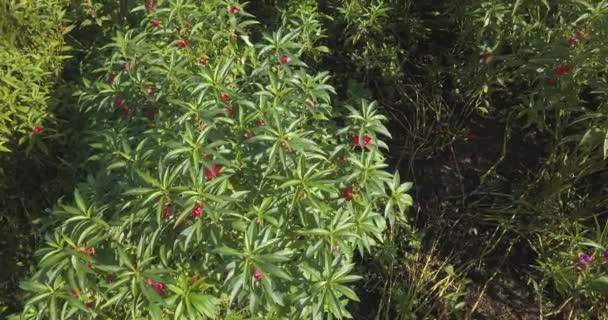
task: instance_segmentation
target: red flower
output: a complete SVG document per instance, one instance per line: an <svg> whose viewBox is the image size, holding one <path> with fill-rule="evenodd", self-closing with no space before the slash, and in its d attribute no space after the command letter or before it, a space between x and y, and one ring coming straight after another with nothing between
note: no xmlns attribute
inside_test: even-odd
<svg viewBox="0 0 608 320"><path fill-rule="evenodd" d="M116 96L114 99L114 105L116 106L120 106L122 104L122 100L120 96Z"/></svg>
<svg viewBox="0 0 608 320"><path fill-rule="evenodd" d="M92 265L93 264L89 261L87 261L86 264L86 266L90 268Z"/></svg>
<svg viewBox="0 0 608 320"><path fill-rule="evenodd" d="M233 6L230 7L230 12L233 14L238 14L239 11L237 7Z"/></svg>
<svg viewBox="0 0 608 320"><path fill-rule="evenodd" d="M352 188L348 188L343 191L343 198L347 201L351 201L353 198L353 190Z"/></svg>
<svg viewBox="0 0 608 320"><path fill-rule="evenodd" d="M563 64L559 64L555 69L555 73L559 76L561 76L565 74L570 71L571 68L568 66Z"/></svg>
<svg viewBox="0 0 608 320"><path fill-rule="evenodd" d="M162 212L162 218L166 218L169 217L170 211L171 210L167 207L165 207Z"/></svg>
<svg viewBox="0 0 608 320"><path fill-rule="evenodd" d="M369 144L371 141L371 137L369 135L365 135L364 138L364 144L365 146L369 145Z"/></svg>
<svg viewBox="0 0 608 320"><path fill-rule="evenodd" d="M359 135L355 134L353 137L353 144L355 147L359 147L361 146L360 142L360 138ZM371 141L371 137L368 135L364 135L363 140L364 146L368 146Z"/></svg>
<svg viewBox="0 0 608 320"><path fill-rule="evenodd" d="M262 280L264 276L263 275L260 271L255 271L254 274L254 278L257 282L258 281Z"/></svg>
<svg viewBox="0 0 608 320"><path fill-rule="evenodd" d="M264 124L265 124L263 119L258 119L257 121L257 125L260 126L264 126Z"/></svg>
<svg viewBox="0 0 608 320"><path fill-rule="evenodd" d="M226 106L225 108L229 114L233 114L234 112L234 108L231 106Z"/></svg>
<svg viewBox="0 0 608 320"><path fill-rule="evenodd" d="M154 285L154 290L158 293L160 294L161 292L164 288L164 284L159 282L155 284Z"/></svg>
<svg viewBox="0 0 608 320"><path fill-rule="evenodd" d="M35 134L37 134L41 132L42 130L43 129L39 126L36 126L32 128L32 132Z"/></svg>
<svg viewBox="0 0 608 320"><path fill-rule="evenodd" d="M146 3L146 8L150 10L153 10L155 7L155 5L153 1L152 0L148 0Z"/></svg>
<svg viewBox="0 0 608 320"><path fill-rule="evenodd" d="M146 91L148 95L153 95L154 93L154 89L152 87L148 87Z"/></svg>
<svg viewBox="0 0 608 320"><path fill-rule="evenodd" d="M201 277L200 276L196 276L192 278L191 283L194 284L201 280Z"/></svg>
<svg viewBox="0 0 608 320"><path fill-rule="evenodd" d="M226 94L223 94L222 97L223 100L226 101L230 99L230 96Z"/></svg>
<svg viewBox="0 0 608 320"><path fill-rule="evenodd" d="M288 57L286 55L282 55L284 56L281 56L280 60L282 64L286 64L288 61Z"/></svg>
<svg viewBox="0 0 608 320"><path fill-rule="evenodd" d="M152 26L155 28L159 27L160 26L160 22L157 20L153 20L152 22Z"/></svg>
<svg viewBox="0 0 608 320"><path fill-rule="evenodd" d="M580 39L575 36L573 36L568 39L568 47L572 48L573 47L577 45Z"/></svg>
<svg viewBox="0 0 608 320"><path fill-rule="evenodd" d="M153 286L154 285L154 281L152 279L148 278L147 281L146 281L149 286Z"/></svg>
<svg viewBox="0 0 608 320"><path fill-rule="evenodd" d="M201 205L198 203L197 203L192 210L191 215L192 217L196 218L200 218L201 214Z"/></svg>
<svg viewBox="0 0 608 320"><path fill-rule="evenodd" d="M212 180L220 175L220 168L215 164L212 165L212 170L208 168L205 168L205 174L208 180Z"/></svg>
<svg viewBox="0 0 608 320"><path fill-rule="evenodd" d="M198 63L202 65L205 65L207 63L208 59L207 57L201 57L200 59L199 57Z"/></svg>
<svg viewBox="0 0 608 320"><path fill-rule="evenodd" d="M188 45L187 44L185 40L181 39L180 39L177 44L178 47L183 49L184 48Z"/></svg>
<svg viewBox="0 0 608 320"><path fill-rule="evenodd" d="M86 250L87 255L91 256L95 256L96 252L95 254L95 249L92 247Z"/></svg>
<svg viewBox="0 0 608 320"><path fill-rule="evenodd" d="M78 295L77 291L75 290L71 290L70 293L72 297L77 297Z"/></svg>

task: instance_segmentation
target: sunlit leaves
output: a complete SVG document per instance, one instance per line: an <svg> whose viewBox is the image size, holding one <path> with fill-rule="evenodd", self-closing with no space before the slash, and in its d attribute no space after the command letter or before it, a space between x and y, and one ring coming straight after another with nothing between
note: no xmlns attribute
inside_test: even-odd
<svg viewBox="0 0 608 320"><path fill-rule="evenodd" d="M227 304L246 311L252 318L271 314L284 318L350 317L346 307L348 301L358 299L351 286L359 278L351 273L354 254L365 255L382 241L387 219L392 223L411 205L407 185L401 185L399 176L389 174L380 147L386 146L377 136L390 137L375 103L362 102L360 106L348 108L347 126L340 130L335 121L331 98L335 93L326 72L311 74L300 61L301 39L310 39L318 26L315 21L306 20L309 25L291 30L285 28L270 35L254 47L242 46L234 33L247 38L246 6L227 3L207 3L192 11L192 1L158 2L154 11L137 10L154 16L167 33L146 33L147 23L119 34L107 48L112 57L104 62L104 72L121 63L130 63L109 85L106 78L88 84L80 94L81 109L104 119L94 134L96 154L89 159L106 169L101 176L90 179L74 197L74 206L59 204L54 238L41 250L40 272L33 278L43 283L63 279L97 302L90 312L108 313L117 318L218 318ZM120 106L129 107L128 115L106 109L121 92ZM352 134L370 135L371 143L353 147ZM189 43L185 48L176 48L173 32ZM30 304L40 307L51 302L49 294ZM352 187L353 197L347 201L343 198L343 189ZM35 294L42 288L33 284L29 287ZM280 60L281 54L288 56L288 64ZM148 86L155 87L151 94L145 93ZM60 309L63 300L54 301ZM201 56L210 57L200 64Z"/></svg>

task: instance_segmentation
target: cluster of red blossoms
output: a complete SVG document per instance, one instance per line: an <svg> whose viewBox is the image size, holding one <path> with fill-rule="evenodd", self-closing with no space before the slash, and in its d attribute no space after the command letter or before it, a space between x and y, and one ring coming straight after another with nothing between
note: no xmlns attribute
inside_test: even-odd
<svg viewBox="0 0 608 320"><path fill-rule="evenodd" d="M164 288L164 284L160 282L155 283L152 279L148 278L146 282L150 287L154 288L155 291L160 294Z"/></svg>
<svg viewBox="0 0 608 320"><path fill-rule="evenodd" d="M353 145L356 147L361 147L360 138L358 134L354 134L356 135L353 135ZM368 135L364 135L363 140L363 146L365 146L365 147L369 145L371 141L371 137Z"/></svg>
<svg viewBox="0 0 608 320"><path fill-rule="evenodd" d="M219 168L216 164L212 164L212 169L206 168L205 169L205 174L208 180L212 180L217 177L219 176L220 172L220 166Z"/></svg>
<svg viewBox="0 0 608 320"><path fill-rule="evenodd" d="M557 75L558 79L548 78L546 81L547 84L551 86L556 86L560 77L566 74L571 71L571 67L565 64L558 64L554 69L555 74ZM567 42L568 43L568 47L572 48L576 46L585 35L585 33L581 31L577 31L574 35L569 38Z"/></svg>

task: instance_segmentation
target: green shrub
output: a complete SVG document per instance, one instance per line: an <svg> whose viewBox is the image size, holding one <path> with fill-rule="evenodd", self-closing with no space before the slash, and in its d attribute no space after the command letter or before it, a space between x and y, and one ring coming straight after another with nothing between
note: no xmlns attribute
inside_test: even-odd
<svg viewBox="0 0 608 320"><path fill-rule="evenodd" d="M539 168L526 174L511 192L513 202L508 204L507 216L497 219L505 222L505 227L526 239L537 255L536 262L541 277L531 279L539 293L542 312L546 316L564 314L586 319L607 312L597 304L606 299L605 282L605 270L600 253L608 246L604 235L588 240L594 234L602 234L594 221L605 206L605 192L600 190L594 181L603 180L608 146L606 120L606 81L608 52L604 43L608 33L608 3L601 1L590 3L583 1L532 2L520 1L487 1L470 5L462 41L463 47L476 48L468 50L471 59L458 65L458 87L468 95L479 110L507 124L508 130L534 141L540 148L544 158L537 159ZM593 256L594 263L587 268L580 268L582 262L587 267L586 256L577 257L586 251Z"/></svg>
<svg viewBox="0 0 608 320"><path fill-rule="evenodd" d="M31 141L30 147L37 144L44 148L40 138L33 138L47 131L46 125L52 123L52 117L47 108L47 102L50 90L61 69L61 63L65 59L64 52L69 49L64 43L64 35L69 32L71 28L64 17L65 13L63 9L65 1L59 0L40 2L7 1L0 5L0 71L2 75L2 83L0 87L0 151L7 152L15 145L8 142L17 134L19 145Z"/></svg>
<svg viewBox="0 0 608 320"><path fill-rule="evenodd" d="M313 38L305 27L290 23L257 43L247 29L256 23L242 5L220 1L149 1L133 10L141 25L118 33L108 48L108 55L97 79L87 80L80 95L80 108L93 115L95 161L107 169L81 185L74 195L75 205L60 203L53 212L56 227L42 250L38 272L21 286L32 293L23 314L25 318L49 317L72 318L216 318L233 310L271 319L351 317L345 305L358 297L349 286L360 277L353 274L353 257L370 251L383 241L386 222L404 221L404 213L413 201L407 193L411 186L385 171L382 136L390 136L374 103L364 102L350 108L344 124L336 123L331 102L332 89L327 73L309 73L299 56L304 45L297 40Z"/></svg>

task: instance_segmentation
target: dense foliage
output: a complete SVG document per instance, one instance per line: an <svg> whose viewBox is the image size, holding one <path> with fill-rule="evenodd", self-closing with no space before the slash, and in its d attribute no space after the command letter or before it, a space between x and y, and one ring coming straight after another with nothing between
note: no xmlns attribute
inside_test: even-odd
<svg viewBox="0 0 608 320"><path fill-rule="evenodd" d="M9 1L0 5L0 64L4 82L0 82L2 167L0 171L3 240L0 317L10 312L17 318L158 318L198 318L515 319L608 319L605 302L608 292L608 236L605 181L608 133L606 120L608 4L605 0L545 1L292 0L228 1L178 0L58 1ZM30 257L38 247L36 262Z"/></svg>
<svg viewBox="0 0 608 320"><path fill-rule="evenodd" d="M52 216L58 226L41 252L40 270L21 287L34 293L25 308L24 317L83 317L88 314L114 318L217 317L219 312L248 306L248 314L277 318L320 318L327 313L339 318L351 316L344 303L359 299L349 285L360 278L352 273L354 253L363 254L382 242L386 221L404 220L402 215L412 202L407 192L410 186L384 170L381 135L390 137L374 104L363 101L348 109L347 124L339 127L334 124L327 73L309 74L299 58L302 47L297 41L306 36L297 25L288 24L264 38L258 47L250 41L247 27L256 23L242 6L206 2L202 7L185 2L163 7L150 2L132 12L144 11L139 27L119 32L107 46L109 53L99 78L86 81L79 98L82 111L95 113L94 160L107 170L75 192L75 206L60 204Z"/></svg>

